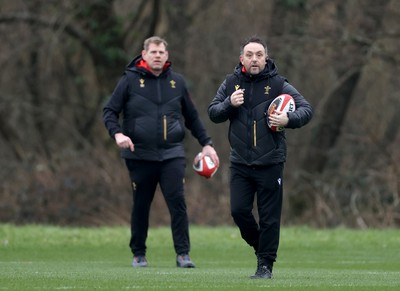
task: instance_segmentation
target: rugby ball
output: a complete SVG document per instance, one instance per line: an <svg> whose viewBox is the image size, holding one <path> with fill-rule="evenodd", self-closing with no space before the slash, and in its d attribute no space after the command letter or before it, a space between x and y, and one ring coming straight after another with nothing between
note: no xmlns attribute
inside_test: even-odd
<svg viewBox="0 0 400 291"><path fill-rule="evenodd" d="M268 108L267 113L267 123L271 130L276 132L283 131L285 128L282 126L272 126L269 121L269 116L276 111L283 112L291 112L295 111L295 102L292 96L291 96L287 94L284 94L277 96L271 103Z"/></svg>
<svg viewBox="0 0 400 291"><path fill-rule="evenodd" d="M200 152L196 157L193 163L193 168L198 175L203 176L207 178L210 178L217 172L218 168L214 163L210 157L206 155L203 156Z"/></svg>

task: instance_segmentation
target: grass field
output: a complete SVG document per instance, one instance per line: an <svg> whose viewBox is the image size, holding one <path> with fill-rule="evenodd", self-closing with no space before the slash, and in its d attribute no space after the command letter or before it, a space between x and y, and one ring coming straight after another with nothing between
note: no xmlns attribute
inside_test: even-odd
<svg viewBox="0 0 400 291"><path fill-rule="evenodd" d="M149 231L148 246L149 268L134 269L130 266L131 256L128 246L129 234L129 227L99 228L65 228L46 226L15 226L7 224L0 225L0 290L257 290L261 289L276 290L400 290L400 230L351 230L347 229L317 230L305 227L283 228L281 235L281 244L275 266L273 280L252 280L247 277L255 272L255 257L251 249L242 240L237 229L233 227L205 227L191 226L192 258L197 265L196 269L180 269L175 266L175 259L169 227L153 228Z"/></svg>

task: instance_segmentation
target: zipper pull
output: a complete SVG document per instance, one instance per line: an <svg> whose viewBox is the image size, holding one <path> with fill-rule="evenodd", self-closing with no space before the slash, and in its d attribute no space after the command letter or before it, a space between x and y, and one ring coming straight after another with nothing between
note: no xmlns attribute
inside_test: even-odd
<svg viewBox="0 0 400 291"><path fill-rule="evenodd" d="M256 120L254 120L253 123L253 146L256 147L257 145L257 135L256 124Z"/></svg>
<svg viewBox="0 0 400 291"><path fill-rule="evenodd" d="M163 117L163 135L164 141L167 141L167 118L165 114Z"/></svg>

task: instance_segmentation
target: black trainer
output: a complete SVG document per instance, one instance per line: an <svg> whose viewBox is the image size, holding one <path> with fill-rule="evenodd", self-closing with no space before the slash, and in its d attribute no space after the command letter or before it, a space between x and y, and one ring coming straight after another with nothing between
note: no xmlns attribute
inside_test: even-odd
<svg viewBox="0 0 400 291"><path fill-rule="evenodd" d="M179 254L181 255L177 255L176 259L176 263L177 267L184 268L195 268L195 266L193 262L191 260L189 255L187 254Z"/></svg>
<svg viewBox="0 0 400 291"><path fill-rule="evenodd" d="M134 268L139 267L147 267L148 265L148 264L147 260L145 256L140 255L138 256L134 256L133 258L132 265Z"/></svg>
<svg viewBox="0 0 400 291"><path fill-rule="evenodd" d="M272 274L272 267L267 265L263 265L259 268L258 268L255 274L255 275L250 276L251 279L272 279L273 275Z"/></svg>
<svg viewBox="0 0 400 291"><path fill-rule="evenodd" d="M272 274L272 265L268 264L265 263L264 259L258 256L257 257L257 269L254 275L250 276L251 279L272 279L273 275Z"/></svg>

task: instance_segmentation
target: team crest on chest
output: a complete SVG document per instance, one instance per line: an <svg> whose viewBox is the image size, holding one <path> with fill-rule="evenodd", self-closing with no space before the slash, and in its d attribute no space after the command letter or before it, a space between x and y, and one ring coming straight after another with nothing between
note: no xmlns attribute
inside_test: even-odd
<svg viewBox="0 0 400 291"><path fill-rule="evenodd" d="M240 87L240 85L235 85L234 88L235 86L235 91L239 89Z"/></svg>
<svg viewBox="0 0 400 291"><path fill-rule="evenodd" d="M171 88L176 88L176 81L172 80L170 82Z"/></svg>
<svg viewBox="0 0 400 291"><path fill-rule="evenodd" d="M267 85L268 86L264 87L265 91L264 94L267 95L269 94L269 89L270 91L271 87Z"/></svg>
<svg viewBox="0 0 400 291"><path fill-rule="evenodd" d="M139 81L140 83L140 87L143 88L145 87L145 83L144 85L145 80L144 79L140 79Z"/></svg>

